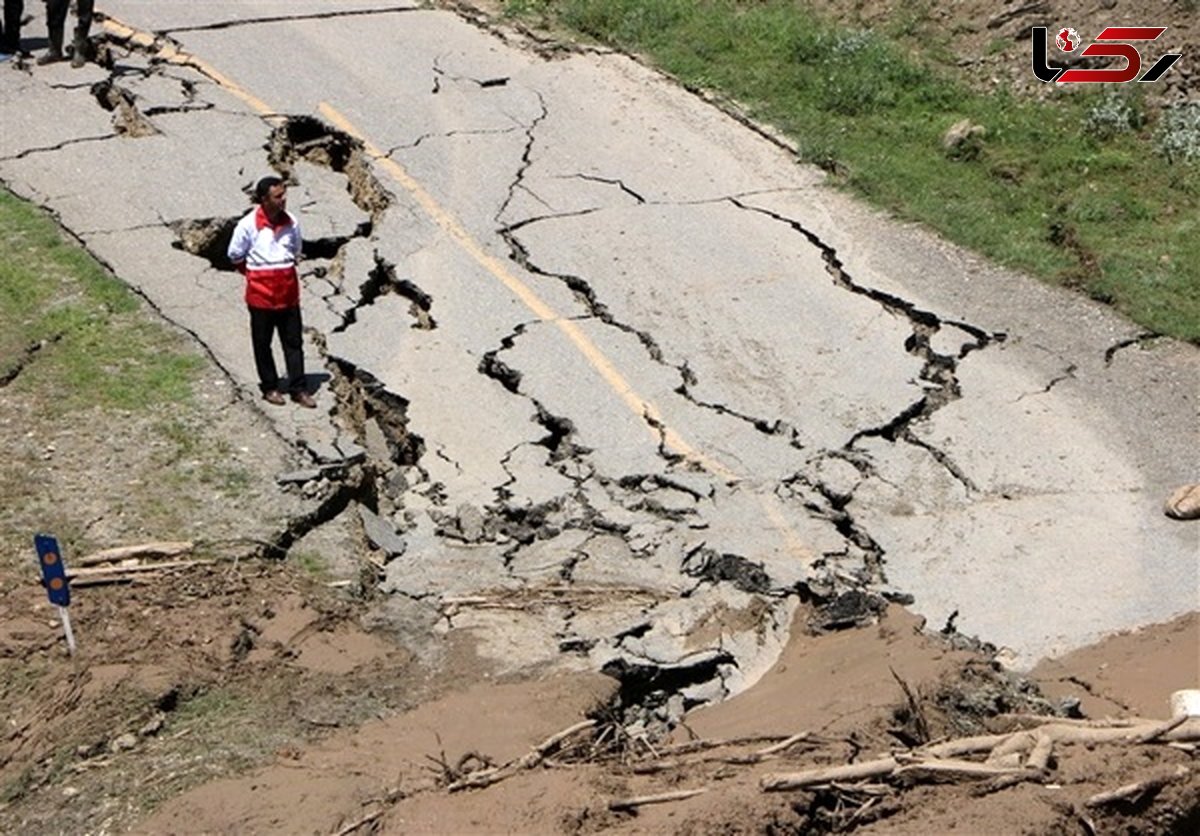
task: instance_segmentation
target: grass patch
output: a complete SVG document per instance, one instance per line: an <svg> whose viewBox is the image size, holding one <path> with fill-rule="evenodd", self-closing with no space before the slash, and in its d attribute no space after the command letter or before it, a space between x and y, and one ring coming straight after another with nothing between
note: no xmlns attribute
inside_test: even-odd
<svg viewBox="0 0 1200 836"><path fill-rule="evenodd" d="M1152 331L1200 343L1200 243L1195 220L1200 209L1200 130L1190 111L1148 119L1135 89L1114 102L1112 91L1059 91L1046 103L1003 92L985 95L972 90L948 68L943 44L928 31L928 4L916 0L899 4L889 21L876 30L839 27L795 2L715 0L511 0L513 14L533 8L594 39L644 56L688 85L715 90L737 101L752 117L772 124L793 138L805 159L827 169L835 182L906 219L919 221L998 262L1104 300ZM947 129L964 118L986 130L969 154L949 153L941 143ZM922 40L933 45L918 52L913 45Z"/></svg>
<svg viewBox="0 0 1200 836"><path fill-rule="evenodd" d="M139 301L131 291L81 248L65 239L53 220L44 212L6 192L0 191L0 379L12 378L8 385L19 387L35 386L45 391L47 405L57 411L80 409L95 405L137 411L162 404L187 401L195 373L204 364L197 355L181 351L179 338L141 316Z"/></svg>
<svg viewBox="0 0 1200 836"><path fill-rule="evenodd" d="M328 562L321 554L315 552L294 550L289 554L289 558L302 571L319 581L324 581L330 578Z"/></svg>

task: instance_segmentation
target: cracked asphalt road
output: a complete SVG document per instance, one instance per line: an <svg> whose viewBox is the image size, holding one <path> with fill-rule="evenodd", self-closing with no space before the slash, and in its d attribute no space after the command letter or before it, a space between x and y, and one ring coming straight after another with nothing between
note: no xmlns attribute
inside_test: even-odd
<svg viewBox="0 0 1200 836"><path fill-rule="evenodd" d="M351 517L387 557L382 584L410 627L476 631L482 653L508 669L538 664L658 673L687 707L745 688L776 659L800 596L825 600L854 591L904 598L936 628L944 624L1007 649L1022 667L1118 630L1167 619L1200 606L1200 529L1163 518L1160 504L1172 486L1197 479L1197 348L1144 335L1103 308L1006 272L824 188L820 173L797 165L785 148L625 57L592 50L549 53L446 12L393 3L329 2L162 4L109 0L102 39L113 66L17 68L0 72L0 180L48 209L167 318L193 334L248 395L255 391L239 278L222 261L223 241L245 206L241 191L273 167L294 180L290 203L306 230L305 297L308 367L323 380L317 414L269 410L317 491L313 512L280 536L282 547L334 519Z"/></svg>

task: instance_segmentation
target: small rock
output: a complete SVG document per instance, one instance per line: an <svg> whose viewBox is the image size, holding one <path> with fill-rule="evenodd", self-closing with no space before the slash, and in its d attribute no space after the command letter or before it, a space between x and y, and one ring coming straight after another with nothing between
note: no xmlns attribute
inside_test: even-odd
<svg viewBox="0 0 1200 836"><path fill-rule="evenodd" d="M674 724L681 720L685 713L685 699L682 694L676 693L669 698L666 705L668 722Z"/></svg>
<svg viewBox="0 0 1200 836"><path fill-rule="evenodd" d="M1004 647L998 650L993 657L993 661L1003 670L1011 672L1019 669L1021 661L1017 653L1010 648Z"/></svg>
<svg viewBox="0 0 1200 836"><path fill-rule="evenodd" d="M75 787L67 786L62 788L62 796L66 798L72 798L80 794L81 790Z"/></svg>
<svg viewBox="0 0 1200 836"><path fill-rule="evenodd" d="M165 722L165 716L161 713L156 713L150 720L139 729L138 736L145 737L155 735L161 730Z"/></svg>
<svg viewBox="0 0 1200 836"><path fill-rule="evenodd" d="M1182 486L1173 492L1166 502L1164 508L1164 513L1169 517L1180 520L1200 519L1200 484L1191 484Z"/></svg>
<svg viewBox="0 0 1200 836"><path fill-rule="evenodd" d="M130 750L136 747L137 743L137 737L131 733L124 733L110 742L109 746L111 753L117 753Z"/></svg>
<svg viewBox="0 0 1200 836"><path fill-rule="evenodd" d="M316 497L322 492L324 485L323 480L316 480L304 482L301 489L301 494L306 498L311 499Z"/></svg>
<svg viewBox="0 0 1200 836"><path fill-rule="evenodd" d="M459 530L464 540L468 542L477 542L482 539L484 532L484 515L478 507L468 503L464 503L457 508L457 521Z"/></svg>
<svg viewBox="0 0 1200 836"><path fill-rule="evenodd" d="M982 149L982 140L987 131L983 126L973 123L968 119L963 119L951 126L942 137L942 146L949 156L956 159L974 159Z"/></svg>
<svg viewBox="0 0 1200 836"><path fill-rule="evenodd" d="M681 695L687 700L694 704L704 704L718 702L725 698L727 694L725 686L719 677L700 684L689 686L681 690Z"/></svg>

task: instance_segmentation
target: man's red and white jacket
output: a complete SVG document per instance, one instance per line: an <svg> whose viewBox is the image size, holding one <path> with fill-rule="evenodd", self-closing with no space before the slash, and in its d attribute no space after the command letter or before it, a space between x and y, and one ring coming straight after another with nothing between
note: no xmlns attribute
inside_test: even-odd
<svg viewBox="0 0 1200 836"><path fill-rule="evenodd" d="M297 218L286 212L279 222L273 225L260 205L242 218L235 228L227 252L229 259L246 278L245 302L252 308L280 310L299 306L299 285L296 264L301 251L301 234Z"/></svg>

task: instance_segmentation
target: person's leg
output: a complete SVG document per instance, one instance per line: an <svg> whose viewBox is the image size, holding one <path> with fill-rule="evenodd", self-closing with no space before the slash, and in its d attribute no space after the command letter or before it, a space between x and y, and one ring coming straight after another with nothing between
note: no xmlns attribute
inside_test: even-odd
<svg viewBox="0 0 1200 836"><path fill-rule="evenodd" d="M261 391L265 397L279 391L279 379L271 346L277 312L249 307L251 338L255 363Z"/></svg>
<svg viewBox="0 0 1200 836"><path fill-rule="evenodd" d="M281 312L280 334L289 381L289 390L294 399L301 400L300 396L308 394L304 366L302 332L303 327L301 311L298 306Z"/></svg>
<svg viewBox="0 0 1200 836"><path fill-rule="evenodd" d="M93 15L94 0L77 0L76 10L77 14L77 22L74 35L73 46L72 66L78 68L85 64L90 52L90 45L88 38Z"/></svg>
<svg viewBox="0 0 1200 836"><path fill-rule="evenodd" d="M37 63L41 65L63 60L63 34L70 0L47 0L46 4L47 12L47 28L49 44L48 51L38 58Z"/></svg>
<svg viewBox="0 0 1200 836"><path fill-rule="evenodd" d="M12 55L20 54L20 32L24 10L24 0L4 0L3 9L3 28L0 32L0 52Z"/></svg>
<svg viewBox="0 0 1200 836"><path fill-rule="evenodd" d="M77 0L76 6L77 18L77 23L76 32L80 34L84 37L88 36L93 17L94 4L94 0Z"/></svg>

